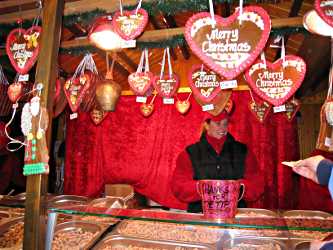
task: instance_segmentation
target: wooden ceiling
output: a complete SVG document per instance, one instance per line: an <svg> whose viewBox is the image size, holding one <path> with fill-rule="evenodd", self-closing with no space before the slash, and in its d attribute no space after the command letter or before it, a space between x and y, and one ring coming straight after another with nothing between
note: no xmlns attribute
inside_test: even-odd
<svg viewBox="0 0 333 250"><path fill-rule="evenodd" d="M327 81L328 71L330 64L330 53L329 39L313 35L307 35L295 33L285 37L286 41L286 54L297 54L303 57L308 66L308 70L306 78L301 88L298 92L298 97L310 95L327 87ZM313 0L295 0L293 1L285 1L265 3L254 3L263 7L269 14L272 19L294 17L301 17L295 20L300 23L301 18L305 13L313 8ZM127 79L128 75L136 70L141 54L141 50L137 49L123 49L123 50L113 53L113 57L116 61L115 65L114 78L123 86L123 90L129 90ZM0 23L13 22L20 15L26 18L33 17L36 13L36 1L28 0L0 0ZM190 50L187 45L172 48L171 52L173 71L181 76L181 86L187 86L186 77L187 73L193 64L197 64L201 62ZM171 16L160 14L149 17L149 23L145 31L161 30L171 28L183 27L190 16L194 14L193 12L186 12ZM82 12L96 8L100 3L108 11L118 9L118 0L88 0L66 1L65 15L77 12ZM89 27L79 23L73 25L63 27L61 40L62 46L79 41L80 38L86 38ZM72 74L82 58L82 56L75 56L67 54L60 54L58 59L62 74L68 76ZM163 49L154 48L149 50L149 56L150 68L153 73L159 74L161 65L160 64L163 54ZM225 3L215 4L215 12L222 16L229 16L238 5ZM97 51L93 56L100 74L104 75L106 71L106 65L105 60L106 56L104 51ZM266 58L272 62L279 57L280 51L269 46L273 41L274 37L271 37L265 49ZM4 53L0 53L2 59L0 62L8 73L13 72ZM0 34L0 45L3 49L6 34ZM127 2L135 3L135 0L122 1Z"/></svg>

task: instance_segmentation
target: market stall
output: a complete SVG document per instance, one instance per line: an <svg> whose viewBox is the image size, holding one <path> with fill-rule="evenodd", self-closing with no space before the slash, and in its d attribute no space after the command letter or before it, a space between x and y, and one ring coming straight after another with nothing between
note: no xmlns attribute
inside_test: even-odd
<svg viewBox="0 0 333 250"><path fill-rule="evenodd" d="M330 76L327 94L321 113L313 111L320 124L320 132L301 132L306 112L300 113L302 99L308 90L317 88L316 81L324 81L331 64L328 55L330 40L319 38L316 44L311 43L315 37L307 31L324 36L332 36L331 4L317 0L312 4L298 1L274 4L213 1L68 1L43 1L25 1L23 9L20 3L6 2L0 8L0 25L4 35L6 50L0 51L9 61L0 71L2 114L5 118L4 132L0 134L5 149L15 152L24 146L24 160L23 173L27 178L26 193L21 196L2 196L0 200L0 248L53 249L305 249L324 240L329 240L333 231L332 202L326 190L321 191L324 205L317 211L294 210L303 206L309 209L315 206L315 198L309 203L302 201L307 198L299 189L304 184L290 167L295 167L300 156L300 149L318 138L316 148L328 153L327 159L333 151L332 136L333 115L332 80ZM158 204L161 208L190 210L190 206L199 206L198 214L181 212L152 211L149 204L139 205L130 197L105 197L105 184L129 184L137 193ZM189 159L190 171L179 171L191 179L183 179L177 190L174 180L179 167L187 166L179 158L184 151ZM13 136L10 130L17 122L15 116L19 116L20 136ZM5 173L13 173L6 162L0 169ZM65 195L48 194L48 180L52 189ZM299 134L309 133L307 141L299 141ZM314 146L304 154L302 150L302 159L313 150ZM237 205L248 207L237 210ZM17 13L10 8L19 7ZM7 78L13 71L16 76ZM215 125L220 127L211 133Z"/></svg>

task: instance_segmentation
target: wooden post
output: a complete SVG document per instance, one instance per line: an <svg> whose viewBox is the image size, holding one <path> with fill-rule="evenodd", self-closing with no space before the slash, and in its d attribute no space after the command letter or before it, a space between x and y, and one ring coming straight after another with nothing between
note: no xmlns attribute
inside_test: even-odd
<svg viewBox="0 0 333 250"><path fill-rule="evenodd" d="M56 70L58 58L58 50L60 42L62 19L64 4L64 0L46 0L43 7L42 26L41 49L39 54L39 58L36 71L36 83L43 83L43 88L41 98L41 106L47 107L50 119L47 134L48 148L50 148L51 142L52 120L52 113L54 89L56 77ZM47 175L32 175L27 177L25 212L24 225L24 237L23 250L40 250L44 249L45 244L46 210L44 199L47 192Z"/></svg>

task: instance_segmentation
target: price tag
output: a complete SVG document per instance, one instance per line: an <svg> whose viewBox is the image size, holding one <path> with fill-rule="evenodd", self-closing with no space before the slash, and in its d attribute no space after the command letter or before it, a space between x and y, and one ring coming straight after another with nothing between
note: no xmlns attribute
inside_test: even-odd
<svg viewBox="0 0 333 250"><path fill-rule="evenodd" d="M286 106L284 105L279 105L281 106L277 106L273 107L273 111L274 113L285 112L286 110Z"/></svg>
<svg viewBox="0 0 333 250"><path fill-rule="evenodd" d="M70 120L72 120L78 118L78 114L77 113L73 113L71 114L70 115Z"/></svg>
<svg viewBox="0 0 333 250"><path fill-rule="evenodd" d="M237 80L230 80L228 81L224 81L220 82L220 88L223 89L237 88L238 84L237 85Z"/></svg>
<svg viewBox="0 0 333 250"><path fill-rule="evenodd" d="M174 98L163 98L163 104L174 104Z"/></svg>
<svg viewBox="0 0 333 250"><path fill-rule="evenodd" d="M202 111L205 111L214 110L214 104L209 104L202 106Z"/></svg>
<svg viewBox="0 0 333 250"><path fill-rule="evenodd" d="M332 139L328 137L326 137L325 140L324 145L328 147L330 147L332 144Z"/></svg>
<svg viewBox="0 0 333 250"><path fill-rule="evenodd" d="M145 96L137 96L136 98L136 102L139 103L146 103L147 99L147 97Z"/></svg>
<svg viewBox="0 0 333 250"><path fill-rule="evenodd" d="M25 82L29 80L29 74L24 74L26 75L19 75L18 82Z"/></svg>
<svg viewBox="0 0 333 250"><path fill-rule="evenodd" d="M124 40L123 42L122 40L121 47L122 48L135 48L136 46L136 40L127 40L129 41Z"/></svg>

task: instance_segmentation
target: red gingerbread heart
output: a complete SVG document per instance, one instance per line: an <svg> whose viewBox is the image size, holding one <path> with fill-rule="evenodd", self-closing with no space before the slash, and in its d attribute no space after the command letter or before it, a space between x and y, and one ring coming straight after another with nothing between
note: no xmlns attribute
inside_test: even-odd
<svg viewBox="0 0 333 250"><path fill-rule="evenodd" d="M216 24L212 27L212 21L210 13L206 12L199 13L191 17L187 22L185 28L185 37L187 42L194 53L211 69L229 80L233 79L250 66L264 48L269 36L271 28L271 24L269 16L263 8L254 6L250 6L243 8L242 22L240 24L240 14L238 9L234 14L227 18L223 18L219 16L215 15Z"/></svg>
<svg viewBox="0 0 333 250"><path fill-rule="evenodd" d="M299 110L301 106L301 105L300 101L296 99L293 99L285 103L286 110L285 114L289 122L292 121L295 116Z"/></svg>
<svg viewBox="0 0 333 250"><path fill-rule="evenodd" d="M153 82L153 84L156 90L161 97L166 98L171 98L177 91L179 87L179 79L177 75L175 74L174 73L171 77L168 75L164 75L161 79L160 76L155 76Z"/></svg>
<svg viewBox="0 0 333 250"><path fill-rule="evenodd" d="M9 98L12 103L15 103L22 94L22 84L19 82L15 83L14 83L9 86L7 92Z"/></svg>
<svg viewBox="0 0 333 250"><path fill-rule="evenodd" d="M218 75L214 72L200 65L194 65L191 70L188 76L188 78L189 84L193 93L197 98L202 100L204 102L209 102L214 99L221 90L220 86L223 81L223 79Z"/></svg>
<svg viewBox="0 0 333 250"><path fill-rule="evenodd" d="M154 104L150 103L150 104L143 103L140 107L140 111L144 117L148 117L153 113L154 109Z"/></svg>
<svg viewBox="0 0 333 250"><path fill-rule="evenodd" d="M6 51L11 63L17 72L21 74L25 74L29 71L36 61L37 59L40 47L39 44L42 29L38 26L33 26L27 30L19 28L12 30L9 34L7 38L6 45Z"/></svg>
<svg viewBox="0 0 333 250"><path fill-rule="evenodd" d="M266 67L262 60L258 61L249 68L245 73L245 77L250 86L258 96L270 103L276 106L282 105L284 103L292 96L300 86L305 76L306 70L306 65L302 58L296 56L290 55L286 55L284 63L282 58L273 63L266 61Z"/></svg>
<svg viewBox="0 0 333 250"><path fill-rule="evenodd" d="M260 103L254 101L250 101L249 104L249 108L252 113L255 117L260 123L263 123L267 117L272 107L270 104L264 101Z"/></svg>
<svg viewBox="0 0 333 250"><path fill-rule="evenodd" d="M86 73L82 75L73 79L71 78L65 81L64 90L67 100L72 111L72 112L76 112L78 109L86 92L89 89L91 78L89 74L90 73Z"/></svg>
<svg viewBox="0 0 333 250"><path fill-rule="evenodd" d="M131 88L135 93L135 94L143 96L148 90L152 85L154 76L151 72L133 72L135 73L131 73L128 77L128 81Z"/></svg>
<svg viewBox="0 0 333 250"><path fill-rule="evenodd" d="M140 8L136 14L136 10L129 11L125 11L121 14L120 10L114 14L112 22L114 29L118 34L120 37L126 40L130 40L135 38L139 36L143 31L148 22L148 14L145 9Z"/></svg>
<svg viewBox="0 0 333 250"><path fill-rule="evenodd" d="M326 23L332 27L333 27L333 2L328 0L315 0L315 9L318 14Z"/></svg>

